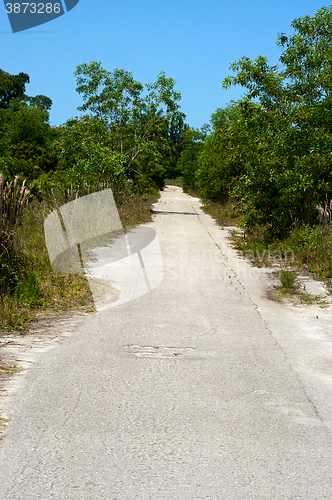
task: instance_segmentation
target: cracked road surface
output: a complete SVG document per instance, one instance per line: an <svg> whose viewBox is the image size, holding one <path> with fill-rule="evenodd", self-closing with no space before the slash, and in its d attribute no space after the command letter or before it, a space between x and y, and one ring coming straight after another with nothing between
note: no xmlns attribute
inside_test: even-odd
<svg viewBox="0 0 332 500"><path fill-rule="evenodd" d="M293 307L268 300L266 292L269 270L252 268L230 248L227 238L228 232L219 228L200 208L199 201L184 194L177 187L167 187L155 208L154 221L149 224L157 232L163 257L164 278L160 285L149 293L123 304L82 319L73 332L52 349L35 355L33 366L20 374L14 390L2 399L2 406L10 423L1 444L0 463L0 500L87 500L236 499L332 499L332 351L331 306L323 310L317 306Z"/></svg>

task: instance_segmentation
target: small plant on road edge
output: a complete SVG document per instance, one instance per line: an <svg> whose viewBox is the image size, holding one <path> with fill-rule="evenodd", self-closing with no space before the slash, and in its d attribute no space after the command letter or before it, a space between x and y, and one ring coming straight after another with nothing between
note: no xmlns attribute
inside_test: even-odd
<svg viewBox="0 0 332 500"><path fill-rule="evenodd" d="M325 303L321 296L315 296L310 294L305 291L305 286L303 286L303 291L301 285L297 280L297 276L296 271L282 269L279 273L279 278L281 285L280 287L277 287L276 293L276 297L281 296L291 299L293 303L300 303L311 304L315 303L324 306Z"/></svg>
<svg viewBox="0 0 332 500"><path fill-rule="evenodd" d="M285 270L280 270L280 273L279 278L281 283L281 287L286 291L295 291L299 288L299 284L296 281L296 273L295 271Z"/></svg>

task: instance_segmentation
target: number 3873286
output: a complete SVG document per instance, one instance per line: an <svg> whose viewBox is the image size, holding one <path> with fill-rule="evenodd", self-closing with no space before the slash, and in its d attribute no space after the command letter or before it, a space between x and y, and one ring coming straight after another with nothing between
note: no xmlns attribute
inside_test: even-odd
<svg viewBox="0 0 332 500"><path fill-rule="evenodd" d="M13 13L18 14L22 13L41 14L48 14L55 13L57 14L61 12L61 7L59 2L54 4L50 3L43 4L45 3L6 3L6 12L9 14Z"/></svg>

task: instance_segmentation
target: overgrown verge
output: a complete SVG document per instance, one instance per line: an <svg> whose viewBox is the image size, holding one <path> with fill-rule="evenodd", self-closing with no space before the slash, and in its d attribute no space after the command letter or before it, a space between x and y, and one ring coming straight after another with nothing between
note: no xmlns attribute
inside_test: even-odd
<svg viewBox="0 0 332 500"><path fill-rule="evenodd" d="M332 278L332 227L325 228L321 226L312 227L308 226L304 226L293 229L284 239L269 241L264 238L263 231L256 230L254 234L233 235L236 246L249 256L255 265L266 265L278 261L286 266L293 267L300 267L312 273L320 279L329 280Z"/></svg>
<svg viewBox="0 0 332 500"><path fill-rule="evenodd" d="M210 201L206 201L202 207L205 212L209 214L217 221L219 225L224 226L234 226L243 224L243 217L239 212L238 208L238 204L236 200L229 200L223 204L216 202Z"/></svg>
<svg viewBox="0 0 332 500"><path fill-rule="evenodd" d="M5 245L5 230L3 230L1 242L0 297L0 328L24 330L29 322L44 314L65 312L73 310L94 311L94 304L88 282L84 274L61 274L53 270L50 264L44 236L44 221L47 216L54 208L55 200L50 199L41 201L33 199L31 203L24 209L20 217L17 217L16 222L5 229L11 236L11 245ZM159 194L157 190L151 188L148 193L138 196L123 196L118 200L117 207L123 227L126 231L131 227L151 220L151 204L157 201ZM75 196L73 191L66 200L57 200L56 204L60 206Z"/></svg>
<svg viewBox="0 0 332 500"><path fill-rule="evenodd" d="M321 224L312 227L305 225L293 228L284 238L272 239L267 236L266 228L261 226L256 227L254 231L248 232L244 226L244 219L238 209L236 202L229 201L223 204L208 202L203 205L204 212L208 213L222 226L233 226L238 229L231 230L231 238L236 248L242 251L245 257L249 258L252 264L257 267L268 266L274 266L278 269L277 273L280 281L280 290L285 294L296 294L300 296L302 302L307 302L308 298L297 282L296 277L298 271L305 271L315 278L324 281L328 289L332 290L332 226L329 215L325 208L325 216L322 216L322 207L316 207L321 216Z"/></svg>

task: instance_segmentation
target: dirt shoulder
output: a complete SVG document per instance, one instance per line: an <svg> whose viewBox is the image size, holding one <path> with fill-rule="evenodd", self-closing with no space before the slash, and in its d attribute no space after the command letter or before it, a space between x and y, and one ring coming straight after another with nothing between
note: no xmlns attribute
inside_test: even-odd
<svg viewBox="0 0 332 500"><path fill-rule="evenodd" d="M7 403L7 399L15 388L17 377L24 375L25 371L35 363L38 355L54 347L72 335L78 327L90 313L83 311L73 311L75 312L41 314L23 331L0 329L0 437L2 436L6 420L2 415Z"/></svg>

